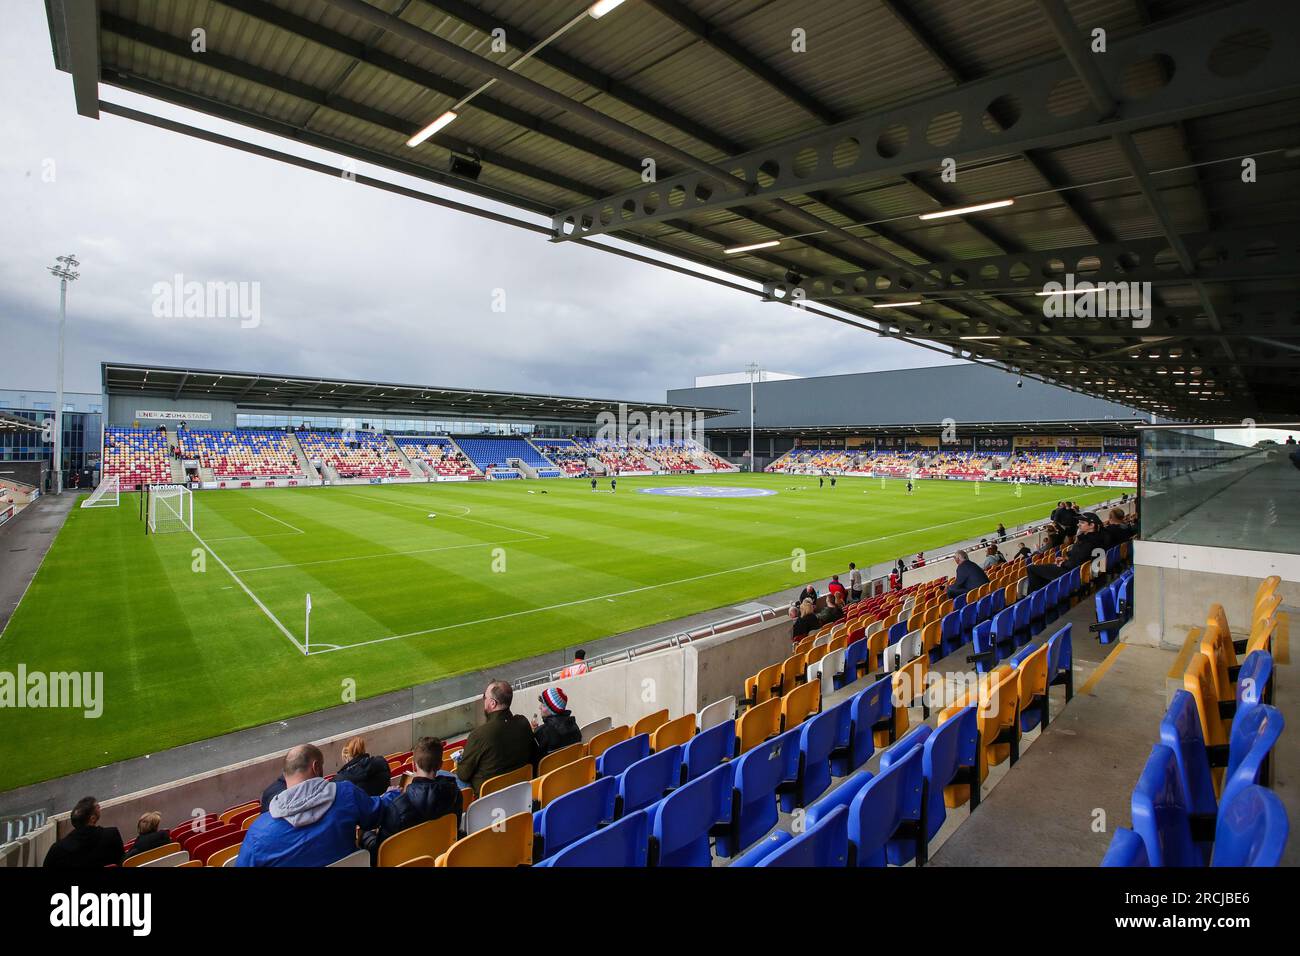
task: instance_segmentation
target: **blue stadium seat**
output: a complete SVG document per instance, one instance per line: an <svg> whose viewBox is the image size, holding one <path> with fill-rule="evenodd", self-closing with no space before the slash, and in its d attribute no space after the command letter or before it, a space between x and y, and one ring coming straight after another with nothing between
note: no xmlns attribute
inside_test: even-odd
<svg viewBox="0 0 1300 956"><path fill-rule="evenodd" d="M1189 814L1173 751L1167 746L1156 744L1134 789L1131 800L1131 816L1133 828L1143 840L1151 866L1199 866L1205 863L1192 838Z"/></svg>
<svg viewBox="0 0 1300 956"><path fill-rule="evenodd" d="M1073 696L1072 633L1072 625L1067 623L1049 638L1048 679L1048 686L1065 686L1067 703Z"/></svg>
<svg viewBox="0 0 1300 956"><path fill-rule="evenodd" d="M629 766L619 778L619 795L621 799L621 814L648 807L680 784L682 756L682 745L674 745L637 761Z"/></svg>
<svg viewBox="0 0 1300 956"><path fill-rule="evenodd" d="M541 859L555 854L614 819L619 782L613 777L602 777L592 783L558 797L535 815L535 830L539 839L534 841L534 859Z"/></svg>
<svg viewBox="0 0 1300 956"><path fill-rule="evenodd" d="M1217 867L1277 867L1280 863L1289 833L1289 822L1282 801L1274 794L1261 786L1253 785L1238 790L1230 799L1226 799L1219 816L1211 865Z"/></svg>
<svg viewBox="0 0 1300 956"><path fill-rule="evenodd" d="M775 830L737 857L730 863L730 867L748 868L758 866L765 859L779 848L793 841L795 835L784 830Z"/></svg>
<svg viewBox="0 0 1300 956"><path fill-rule="evenodd" d="M797 778L794 786L785 789L781 796L782 810L789 812L798 807L805 807L823 793L830 786L831 780L830 756L836 744L837 734L841 720L840 710L848 711L846 700L836 707L818 714L806 721L797 728L798 732Z"/></svg>
<svg viewBox="0 0 1300 956"><path fill-rule="evenodd" d="M1032 600L1032 596L1020 600L1012 606L1013 614L1013 626L1015 646L1021 646L1030 640L1030 627Z"/></svg>
<svg viewBox="0 0 1300 956"><path fill-rule="evenodd" d="M843 677L835 683L833 690L839 690L857 681L863 671L870 671L870 665L867 660L867 654L869 646L868 641L862 638L851 643L845 648Z"/></svg>
<svg viewBox="0 0 1300 956"><path fill-rule="evenodd" d="M624 816L609 825L575 842L537 865L547 867L646 867L648 860L649 830L649 813L642 810Z"/></svg>
<svg viewBox="0 0 1300 956"><path fill-rule="evenodd" d="M988 664L991 670L992 663L1005 657L1015 650L1017 642L1015 628L1015 618L1017 605L1001 610L992 620L991 646L987 649L994 652L993 661Z"/></svg>
<svg viewBox="0 0 1300 956"><path fill-rule="evenodd" d="M609 747L597 759L597 773L601 776L619 776L634 763L649 756L649 734L641 734Z"/></svg>
<svg viewBox="0 0 1300 956"><path fill-rule="evenodd" d="M872 684L851 699L852 731L847 759L836 763L835 768L836 775L843 776L863 765L875 753L874 730L888 730L892 738L894 731L892 684L890 677L885 677Z"/></svg>
<svg viewBox="0 0 1300 956"><path fill-rule="evenodd" d="M710 835L731 823L732 807L733 773L740 762L728 762L719 766L674 791L652 808L651 849L652 865L671 867L693 866L706 867L711 865Z"/></svg>
<svg viewBox="0 0 1300 956"><path fill-rule="evenodd" d="M990 594L979 600L976 605L976 614L977 622L981 622L990 620L994 612L993 595Z"/></svg>
<svg viewBox="0 0 1300 956"><path fill-rule="evenodd" d="M797 778L799 762L799 740L802 728L796 727L754 747L735 761L734 784L736 794L731 830L718 838L719 855L733 857L758 840L778 822L778 789Z"/></svg>
<svg viewBox="0 0 1300 956"><path fill-rule="evenodd" d="M962 644L969 643L972 639L973 631L978 622L978 604L968 604L961 609L960 626Z"/></svg>
<svg viewBox="0 0 1300 956"><path fill-rule="evenodd" d="M900 759L871 779L857 791L849 808L848 837L850 848L850 866L885 866L887 862L900 865L915 857L924 863L926 838L920 827L923 787L922 748L913 747Z"/></svg>
<svg viewBox="0 0 1300 956"><path fill-rule="evenodd" d="M900 620L889 628L886 646L892 646L908 633L908 621L904 620Z"/></svg>
<svg viewBox="0 0 1300 956"><path fill-rule="evenodd" d="M962 593L956 595L953 599L953 607L954 611L962 611L966 606L966 593Z"/></svg>
<svg viewBox="0 0 1300 956"><path fill-rule="evenodd" d="M735 720L733 717L696 735L684 745L683 761L685 770L683 783L695 779L734 756L735 744Z"/></svg>
<svg viewBox="0 0 1300 956"><path fill-rule="evenodd" d="M1000 617L989 621L983 621L975 626L972 636L972 656L974 657L977 671L982 674L993 669L999 657L999 650L995 638L995 628L1000 620L1010 621L1011 609L1000 612Z"/></svg>
<svg viewBox="0 0 1300 956"><path fill-rule="evenodd" d="M1218 808L1210 762L1204 742L1195 700L1189 692L1180 689L1176 691L1160 725L1160 742L1173 753L1193 840L1207 860L1210 849Z"/></svg>
<svg viewBox="0 0 1300 956"><path fill-rule="evenodd" d="M1028 638L1032 639L1044 630L1046 626L1046 603L1047 595L1045 589L1041 588L1029 596L1028 633Z"/></svg>
<svg viewBox="0 0 1300 956"><path fill-rule="evenodd" d="M1094 596L1096 623L1100 625L1119 621L1119 616L1116 609L1115 600L1116 589L1111 585L1098 590ZM1116 639L1118 631L1118 623L1109 626L1097 628L1098 637L1101 644L1108 644Z"/></svg>
<svg viewBox="0 0 1300 956"><path fill-rule="evenodd" d="M1133 612L1133 588L1134 574L1132 570L1128 570L1118 579L1116 593L1116 610L1124 621L1131 619Z"/></svg>
<svg viewBox="0 0 1300 956"><path fill-rule="evenodd" d="M848 808L840 805L792 839L765 841L750 852L763 851L752 858L749 853L732 864L765 867L843 867L847 865L848 847L847 838Z"/></svg>
<svg viewBox="0 0 1300 956"><path fill-rule="evenodd" d="M1261 703L1268 703L1271 699L1271 683L1273 667L1273 657L1268 651L1256 650L1248 655L1236 674L1236 708L1233 720L1240 719L1246 710Z"/></svg>
<svg viewBox="0 0 1300 956"><path fill-rule="evenodd" d="M941 621L941 644L942 654L946 656L957 650L962 644L961 613L955 610L945 615Z"/></svg>
<svg viewBox="0 0 1300 956"><path fill-rule="evenodd" d="M990 617L1007 607L1006 602L1005 589L999 588L994 591L988 597L990 604Z"/></svg>
<svg viewBox="0 0 1300 956"><path fill-rule="evenodd" d="M1060 617L1061 594L1062 578L1056 578L1049 582L1042 590L1044 594L1044 626L1053 622Z"/></svg>
<svg viewBox="0 0 1300 956"><path fill-rule="evenodd" d="M1149 866L1144 843L1141 837L1132 830L1121 827L1118 828L1100 865L1104 867L1119 867L1128 868Z"/></svg>
<svg viewBox="0 0 1300 956"><path fill-rule="evenodd" d="M1267 776L1265 766L1285 726L1281 710L1269 705L1260 704L1248 709L1244 715L1237 716L1233 721L1230 733L1229 756L1223 784L1220 811L1229 802L1236 792L1251 785L1264 782Z"/></svg>
<svg viewBox="0 0 1300 956"><path fill-rule="evenodd" d="M926 790L925 818L927 826L927 840L934 837L946 817L944 787L954 784L966 784L970 786L972 812L980 803L979 760L980 741L977 705L972 705L962 709L938 726L925 740L923 755L923 773Z"/></svg>

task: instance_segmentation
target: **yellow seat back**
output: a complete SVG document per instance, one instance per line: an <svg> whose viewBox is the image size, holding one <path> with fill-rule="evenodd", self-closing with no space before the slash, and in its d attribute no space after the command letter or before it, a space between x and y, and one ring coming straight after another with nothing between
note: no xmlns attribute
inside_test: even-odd
<svg viewBox="0 0 1300 956"><path fill-rule="evenodd" d="M640 718L634 723L631 733L632 737L651 733L669 720L669 712L666 708ZM773 667L766 668L760 674L771 672L775 675L771 681L779 680L779 671L780 665L773 665Z"/></svg>
<svg viewBox="0 0 1300 956"><path fill-rule="evenodd" d="M737 720L736 731L739 742L739 752L743 753L779 732L782 709L782 699L772 698L762 703L751 707Z"/></svg>
<svg viewBox="0 0 1300 956"><path fill-rule="evenodd" d="M821 682L819 677L797 687L781 699L781 729L787 730L800 724L806 719L817 712L820 706L820 696Z"/></svg>
<svg viewBox="0 0 1300 956"><path fill-rule="evenodd" d="M980 683L980 711L988 717L988 734L982 737L985 747L987 760L990 765L999 765L1010 756L1011 748L1009 742L993 743L994 739L1009 729L1014 733L1019 733L1019 698L1016 672L1006 665L1000 665Z"/></svg>
<svg viewBox="0 0 1300 956"><path fill-rule="evenodd" d="M550 771L536 781L535 795L540 806L545 807L554 799L595 781L596 765L595 759L587 755Z"/></svg>
<svg viewBox="0 0 1300 956"><path fill-rule="evenodd" d="M1263 620L1272 616L1276 613L1281 603L1281 595L1273 592L1262 601L1256 604L1252 617L1252 628L1256 622Z"/></svg>
<svg viewBox="0 0 1300 956"><path fill-rule="evenodd" d="M422 855L405 861L396 865L399 868L417 868L436 867L436 862L434 857Z"/></svg>
<svg viewBox="0 0 1300 956"><path fill-rule="evenodd" d="M181 852L183 848L179 842L171 842L162 846L136 854L124 860L122 866L127 868L138 867L144 864L175 853Z"/></svg>
<svg viewBox="0 0 1300 956"><path fill-rule="evenodd" d="M395 867L421 856L438 857L457 841L457 816L453 813L448 813L433 820L427 821L388 837L379 846L377 863L378 867Z"/></svg>
<svg viewBox="0 0 1300 956"><path fill-rule="evenodd" d="M533 779L533 768L531 764L525 764L517 769L495 776L483 782L478 796L484 796L518 783Z"/></svg>
<svg viewBox="0 0 1300 956"><path fill-rule="evenodd" d="M548 754L542 758L538 765L536 776L541 777L553 770L572 762L584 756L584 746L580 743L563 747Z"/></svg>
<svg viewBox="0 0 1300 956"><path fill-rule="evenodd" d="M1255 624L1250 635L1246 651L1246 656L1257 650L1262 650L1273 653L1273 638L1280 628L1281 623L1286 619L1286 614L1263 618Z"/></svg>
<svg viewBox="0 0 1300 956"><path fill-rule="evenodd" d="M507 818L502 825L485 827L456 842L436 860L436 867L514 867L532 864L533 828L533 816L531 812L523 812Z"/></svg>
<svg viewBox="0 0 1300 956"><path fill-rule="evenodd" d="M842 633L834 638L827 644L827 653L832 653L838 650L844 649L848 643L848 638L846 633Z"/></svg>
<svg viewBox="0 0 1300 956"><path fill-rule="evenodd" d="M826 644L813 647L807 654L805 660L805 667L818 662L828 653L829 645Z"/></svg>
<svg viewBox="0 0 1300 956"><path fill-rule="evenodd" d="M787 692L797 685L797 678L804 673L806 665L807 651L793 654L782 662L780 685L781 692Z"/></svg>
<svg viewBox="0 0 1300 956"><path fill-rule="evenodd" d="M1276 575L1272 575L1263 579L1257 589L1253 603L1256 613L1266 600L1274 596L1280 583L1280 576Z"/></svg>
<svg viewBox="0 0 1300 956"><path fill-rule="evenodd" d="M236 845L219 850L209 856L206 863L207 867L222 867L226 865L228 861L237 856L242 846L236 843Z"/></svg>
<svg viewBox="0 0 1300 956"><path fill-rule="evenodd" d="M759 704L771 699L781 683L783 670L783 665L779 663L765 667L746 681L745 698ZM638 732L634 728L633 737L640 732L648 733L660 725L655 723L655 726ZM662 711L664 718L659 724L667 720L667 711ZM642 723L638 721L637 727Z"/></svg>
<svg viewBox="0 0 1300 956"><path fill-rule="evenodd" d="M924 654L928 656L929 651L940 647L941 639L941 620L934 620L927 624L922 631L922 637Z"/></svg>
<svg viewBox="0 0 1300 956"><path fill-rule="evenodd" d="M959 783L945 786L944 791L945 806L955 808L966 804L970 799L970 785ZM976 703L977 699L968 692L940 712L937 721L940 725L953 718L963 709ZM985 747L981 745L978 749L978 757L979 779L981 783L988 775L988 765ZM977 724L982 742L987 724L990 729L995 721L985 719L977 707Z"/></svg>
<svg viewBox="0 0 1300 956"><path fill-rule="evenodd" d="M219 820L220 824L228 824L238 815L246 811L260 808L260 801L256 800L231 808L220 815Z"/></svg>
<svg viewBox="0 0 1300 956"><path fill-rule="evenodd" d="M1048 645L1044 643L1022 661L1017 671L1017 695L1021 708L1036 699L1047 695L1048 679L1047 671L1048 659Z"/></svg>
<svg viewBox="0 0 1300 956"><path fill-rule="evenodd" d="M1233 687L1229 675L1229 666L1235 666L1235 654L1230 637L1221 633L1217 625L1208 622L1202 634L1199 650L1209 661L1211 666L1210 672L1216 695L1221 701L1233 696Z"/></svg>
<svg viewBox="0 0 1300 956"><path fill-rule="evenodd" d="M594 757L599 757L612 746L625 740L630 739L631 735L631 728L627 725L622 725L596 735L587 743L587 755Z"/></svg>
<svg viewBox="0 0 1300 956"><path fill-rule="evenodd" d="M696 714L692 712L678 718L668 721L651 734L650 746L652 751L658 752L674 745L685 745L693 737L696 726Z"/></svg>
<svg viewBox="0 0 1300 956"><path fill-rule="evenodd" d="M1184 688L1194 697L1200 719L1203 737L1208 747L1228 744L1227 730L1219 713L1219 698L1215 690L1212 672L1213 666L1208 658L1202 653L1196 653L1184 674Z"/></svg>

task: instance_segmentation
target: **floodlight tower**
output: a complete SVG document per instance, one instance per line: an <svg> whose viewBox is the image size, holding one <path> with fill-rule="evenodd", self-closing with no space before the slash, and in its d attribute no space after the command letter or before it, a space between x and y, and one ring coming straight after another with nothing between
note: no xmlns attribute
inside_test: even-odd
<svg viewBox="0 0 1300 956"><path fill-rule="evenodd" d="M74 255L56 256L56 264L48 268L49 272L60 280L60 313L57 356L53 462L55 494L61 493L63 487L62 458L65 328L66 324L66 296L68 283L79 278L79 261Z"/></svg>
<svg viewBox="0 0 1300 956"><path fill-rule="evenodd" d="M749 391L750 419L750 438L749 447L750 469L752 474L755 469L755 458L756 454L755 441L755 408L754 389L755 381L762 372L760 365L752 361L746 368L749 378L750 387Z"/></svg>

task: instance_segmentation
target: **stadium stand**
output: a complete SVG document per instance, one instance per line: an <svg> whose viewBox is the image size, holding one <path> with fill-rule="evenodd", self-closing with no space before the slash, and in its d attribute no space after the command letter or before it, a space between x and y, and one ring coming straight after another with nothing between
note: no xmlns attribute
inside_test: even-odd
<svg viewBox="0 0 1300 956"><path fill-rule="evenodd" d="M482 473L472 464L447 436L426 436L420 437L400 436L394 438L395 443L410 460L424 462L437 476L474 478Z"/></svg>
<svg viewBox="0 0 1300 956"><path fill-rule="evenodd" d="M172 470L169 457L169 443L166 433L157 430L109 426L104 429L104 444L102 470L103 477L118 477L123 488L134 488L142 484L165 483L172 481Z"/></svg>
<svg viewBox="0 0 1300 956"><path fill-rule="evenodd" d="M380 478L413 477L385 436L372 432L359 430L346 435L342 432L304 431L297 433L298 439L310 461L333 468L341 478Z"/></svg>
<svg viewBox="0 0 1300 956"><path fill-rule="evenodd" d="M457 438L457 443L468 458L478 469L494 478L501 479L522 477L521 471L510 461L516 460L535 473L538 478L561 477L562 471L524 438Z"/></svg>
<svg viewBox="0 0 1300 956"><path fill-rule="evenodd" d="M569 477L583 477L587 475L586 455L580 446L572 439L540 438L532 440L533 445Z"/></svg>
<svg viewBox="0 0 1300 956"><path fill-rule="evenodd" d="M177 442L184 458L198 459L201 468L209 469L219 478L285 477L299 477L302 473L289 432L259 429L219 430L180 429L177 433Z"/></svg>

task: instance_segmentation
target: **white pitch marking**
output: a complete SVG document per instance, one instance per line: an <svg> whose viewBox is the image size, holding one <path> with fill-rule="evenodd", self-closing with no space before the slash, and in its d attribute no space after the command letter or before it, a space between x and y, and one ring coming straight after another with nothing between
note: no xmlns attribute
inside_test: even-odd
<svg viewBox="0 0 1300 956"><path fill-rule="evenodd" d="M479 547L490 548L506 544L535 540L531 538L521 538L502 541L472 543L396 552L392 552L310 561L298 563L290 563L268 566L238 569L238 573L248 573L272 570L295 568L335 563L396 557Z"/></svg>
<svg viewBox="0 0 1300 956"><path fill-rule="evenodd" d="M305 649L301 642L291 633L243 581L199 535L191 528L191 533L200 544L221 566L276 626L295 646L299 651L305 653Z"/></svg>
<svg viewBox="0 0 1300 956"><path fill-rule="evenodd" d="M480 519L467 517L470 510L467 506L459 505L453 506L465 508L466 515L457 515L443 514L447 517L474 522L518 534L526 534L535 538L548 540L550 536L523 529L514 528ZM426 506L391 500L384 496L376 495L370 496L347 492L343 493L369 501L377 501L395 506L425 510Z"/></svg>
<svg viewBox="0 0 1300 956"><path fill-rule="evenodd" d="M388 636L341 646L339 650L349 649L503 620L664 588L777 564L789 563L788 555L740 567L705 573L672 581L655 584L519 611L402 634ZM806 556L828 553L951 526L961 526L968 523L1042 507L1046 502L1033 504L944 523L806 552Z"/></svg>
<svg viewBox="0 0 1300 956"><path fill-rule="evenodd" d="M260 514L289 528L294 532L301 534L305 534L305 532L289 523L273 515L267 513L256 508L252 508L250 509Z"/></svg>

